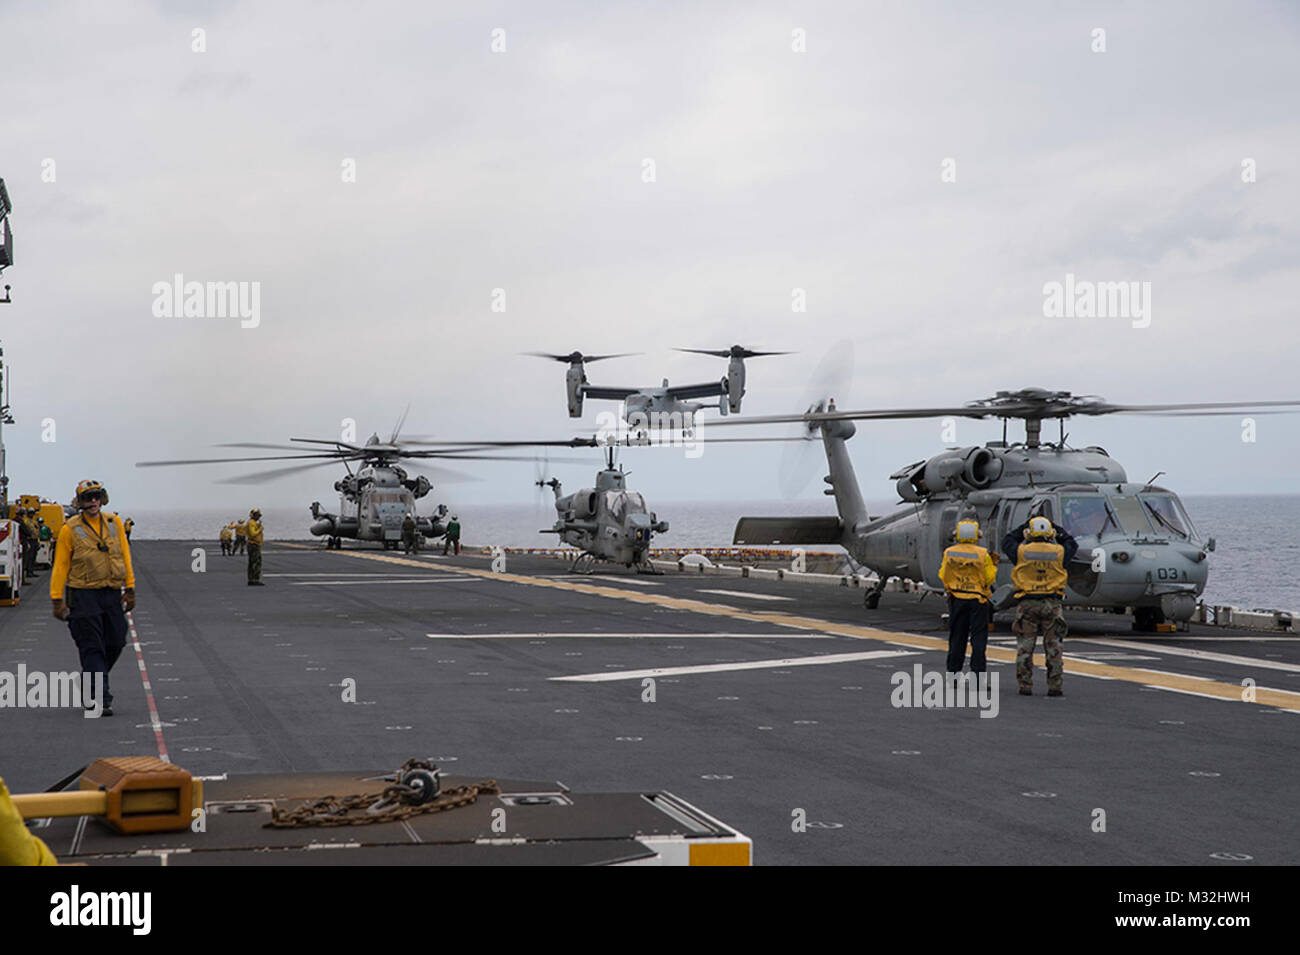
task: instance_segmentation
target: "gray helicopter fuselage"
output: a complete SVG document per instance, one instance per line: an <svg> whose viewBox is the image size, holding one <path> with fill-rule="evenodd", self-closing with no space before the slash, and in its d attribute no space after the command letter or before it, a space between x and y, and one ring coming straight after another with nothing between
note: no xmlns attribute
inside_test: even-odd
<svg viewBox="0 0 1300 955"><path fill-rule="evenodd" d="M855 560L883 578L899 575L942 590L937 571L959 519L973 517L979 521L984 546L1000 555L1004 536L1021 526L1033 514L1044 514L1074 537L1079 549L1069 566L1066 605L1142 610L1174 620L1189 620L1207 581L1209 544L1195 529L1176 494L1166 488L1129 482L1123 467L1101 448L1071 449L1048 445L1032 446L995 444L951 449L891 474L902 500L894 514L868 518L845 443L857 430L850 421L834 421L820 426L829 465L827 494L835 495L840 525L805 543L841 543ZM737 529L737 543L762 544L762 538L742 531L747 520L773 538L785 533L787 541L811 519L784 520L744 519ZM1001 555L994 600L1004 602L1010 591L1012 561Z"/></svg>
<svg viewBox="0 0 1300 955"><path fill-rule="evenodd" d="M898 479L901 490L912 489L893 516L867 522L846 535L843 542L855 559L878 572L913 578L941 590L938 571L944 549L952 543L957 519L974 516L980 523L984 546L1000 553L1003 538L1037 513L1048 517L1074 537L1079 549L1068 569L1066 605L1158 608L1171 620L1189 619L1208 578L1207 550L1176 494L1164 488L1130 483L1122 466L1099 448L1071 449L993 445L951 450L908 470ZM998 568L997 589L1009 587L1013 563L1004 553ZM955 465L944 468L945 461L964 465L957 475ZM941 474L948 474L943 484L935 483Z"/></svg>
<svg viewBox="0 0 1300 955"><path fill-rule="evenodd" d="M665 532L668 528L667 522L659 522L647 509L644 499L639 493L627 490L624 472L608 467L597 474L595 485L564 496L559 481L552 482L558 519L551 529L541 532L558 534L561 541L580 549L593 558L629 566L644 564L655 532Z"/></svg>
<svg viewBox="0 0 1300 955"><path fill-rule="evenodd" d="M428 492L427 481L419 480L415 492L409 488L405 471L398 467L385 465L367 465L336 482L335 487L340 493L339 513L335 515L322 512L313 505L313 515L316 519L309 529L313 535L369 541L400 542L402 538L402 525L407 514L416 514L416 499ZM445 534L445 527L437 518L417 517L417 531L425 537L437 537Z"/></svg>

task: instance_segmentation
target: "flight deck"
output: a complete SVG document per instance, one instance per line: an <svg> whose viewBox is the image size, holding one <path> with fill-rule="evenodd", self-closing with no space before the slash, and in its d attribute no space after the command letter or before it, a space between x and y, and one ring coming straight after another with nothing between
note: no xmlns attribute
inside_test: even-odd
<svg viewBox="0 0 1300 955"><path fill-rule="evenodd" d="M557 793L665 793L752 840L754 864L887 864L1008 863L1252 865L1300 863L1299 766L1293 756L1300 705L1300 642L1293 636L1199 626L1174 634L1135 634L1121 615L1068 613L1064 698L1048 698L1040 664L1032 697L1016 694L1013 640L1002 617L990 640L989 667L999 683L990 707L917 707L896 691L901 679L944 668L943 601L934 595L886 592L877 610L864 609L860 591L771 580L683 573L641 574L617 568L575 575L554 558L506 555L504 571L485 553L405 555L373 549L269 541L264 554L264 588L247 587L243 558L224 558L209 543L133 541L138 601L127 648L112 673L115 716L92 720L69 708L16 709L5 712L0 771L12 792L40 792L100 756L161 756L218 786L262 774L324 774L398 766L409 757L427 758L458 779L542 780ZM0 671L75 671L78 658L65 626L51 617L41 578L0 621ZM570 861L632 861L636 855L594 853ZM195 547L206 548L206 570L195 573ZM203 861L197 834L187 864Z"/></svg>

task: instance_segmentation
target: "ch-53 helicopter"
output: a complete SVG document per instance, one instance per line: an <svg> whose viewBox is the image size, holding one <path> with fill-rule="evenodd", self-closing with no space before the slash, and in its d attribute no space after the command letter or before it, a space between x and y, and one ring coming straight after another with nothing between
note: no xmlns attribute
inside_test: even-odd
<svg viewBox="0 0 1300 955"><path fill-rule="evenodd" d="M1200 537L1175 493L1152 482L1130 482L1123 467L1101 447L1071 448L1065 444L1064 419L1076 415L1133 414L1166 415L1228 414L1255 408L1295 408L1296 401L1117 405L1067 392L1025 388L959 407L840 411L832 401L816 405L803 415L757 417L732 423L800 422L810 439L820 433L828 463L825 494L834 496L839 517L741 517L734 535L735 544L841 544L855 561L876 572L881 582L864 596L867 608L875 609L888 576L902 576L942 590L937 571L959 518L975 517L990 551L998 551L1003 537L1034 515L1043 514L1072 535L1080 547L1069 567L1065 604L1134 613L1134 630L1150 632L1163 622L1190 620L1208 579L1208 553L1215 549L1215 539ZM856 431L853 421L935 417L1002 418L1003 441L949 450L890 474L906 510L884 517L869 518L845 443ZM1000 610L1011 601L1010 562L1000 563L993 605ZM1060 440L1054 444L1041 440L1042 421L1054 418L1060 422ZM1024 420L1025 442L1006 443L1007 420Z"/></svg>
<svg viewBox="0 0 1300 955"><path fill-rule="evenodd" d="M630 353L610 355L585 355L578 350L566 355L532 352L525 354L567 363L566 386L569 416L575 418L582 417L584 398L616 400L624 402L624 415L631 424L638 418L647 423L651 416L671 416L679 428L691 429L696 411L716 407L723 416L740 411L745 389L746 372L744 362L745 358L790 354L786 352L761 352L735 345L727 349L716 350L696 349L675 349L679 351L729 358L727 375L719 380L697 384L672 386L665 377L660 387L632 387L591 385L587 380L584 363L620 357L629 357ZM717 404L690 400L718 396Z"/></svg>
<svg viewBox="0 0 1300 955"><path fill-rule="evenodd" d="M655 573L647 557L654 533L666 533L670 525L649 511L641 494L626 489L626 472L614 464L615 447L606 445L606 467L597 473L594 488L586 488L563 496L561 482L554 478L534 482L540 487L550 487L554 493L557 519L553 527L539 532L558 534L561 541L579 548L581 552L570 567L571 572L590 572L597 562L609 562L634 568L641 572Z"/></svg>
<svg viewBox="0 0 1300 955"><path fill-rule="evenodd" d="M311 462L226 479L218 483L259 484L318 467L342 462L348 473L333 485L340 494L339 514L322 511L318 501L310 505L313 522L309 529L314 536L325 537L327 548L340 549L342 539L381 542L386 550L401 546L403 523L408 513L415 518L417 533L427 539L446 535L443 521L448 509L440 504L431 516L418 516L415 503L433 490L428 475L411 475L398 461L458 460L531 461L531 457L515 457L489 453L496 448L543 446L591 446L593 438L570 441L462 441L398 440L406 414L401 415L387 443L374 434L363 444L327 439L290 438L294 444L233 443L219 447L289 450L297 454L250 457L139 462L137 467L289 460L307 460ZM449 469L423 466L442 482L471 480L470 476Z"/></svg>

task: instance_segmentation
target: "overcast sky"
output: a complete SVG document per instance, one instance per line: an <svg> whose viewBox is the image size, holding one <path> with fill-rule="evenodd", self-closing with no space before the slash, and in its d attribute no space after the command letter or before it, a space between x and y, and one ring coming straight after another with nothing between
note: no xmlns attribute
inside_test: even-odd
<svg viewBox="0 0 1300 955"><path fill-rule="evenodd" d="M462 438L559 438L591 433L604 403L589 401L583 421L566 417L562 365L518 355L528 350L645 353L590 366L593 383L645 385L717 379L725 361L670 351L673 347L790 349L798 354L751 361L744 413L794 412L814 392L813 372L840 340L852 342L854 373L836 396L842 408L953 404L1033 385L1131 402L1299 398L1297 296L1300 289L1300 14L1292 4L545 3L6 3L0 10L4 83L0 167L12 199L17 264L3 274L14 299L0 311L14 425L4 428L12 490L67 499L80 477L98 477L126 510L191 503L243 506L329 501L335 468L249 490L213 482L236 468L134 469L136 460L211 456L213 443L338 436L343 418L384 436L409 401L407 433ZM1158 471L1181 493L1295 491L1300 416L1259 417L1256 442L1243 442L1240 418L1072 420L1071 444L1102 444L1139 480ZM779 497L780 445L708 445L697 461L671 451L628 452L635 484L654 500ZM890 495L889 471L943 449L939 421L862 425L851 446L867 498ZM180 273L189 281L260 282L260 325L242 329L237 319L156 317L153 286ZM1150 282L1150 320L1044 317L1044 283ZM533 464L522 463L472 467L482 479L428 499L530 501ZM960 422L959 445L999 437L997 423ZM553 468L566 483L590 481L593 466ZM807 311L792 311L792 289L806 290ZM492 312L493 289L505 289L506 312Z"/></svg>

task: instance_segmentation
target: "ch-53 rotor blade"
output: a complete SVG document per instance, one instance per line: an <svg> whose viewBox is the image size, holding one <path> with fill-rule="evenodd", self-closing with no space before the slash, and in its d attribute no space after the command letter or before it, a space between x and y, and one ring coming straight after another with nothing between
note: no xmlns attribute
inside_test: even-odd
<svg viewBox="0 0 1300 955"><path fill-rule="evenodd" d="M259 484L269 482L279 478L316 468L336 464L336 460L327 460L306 464L266 470L243 475L214 480L216 484L238 485Z"/></svg>
<svg viewBox="0 0 1300 955"><path fill-rule="evenodd" d="M289 440L293 442L328 445L353 451L362 451L364 446L352 444L336 440L324 439L290 438Z"/></svg>
<svg viewBox="0 0 1300 955"><path fill-rule="evenodd" d="M542 441L458 441L413 439L405 441L404 445L416 447L440 447L444 446L470 448L477 450L495 447L594 447L599 443L593 438L582 438L576 437L568 440Z"/></svg>
<svg viewBox="0 0 1300 955"><path fill-rule="evenodd" d="M405 459L423 459L436 458L444 461L467 460L500 461L507 462L535 462L535 458L531 456L502 455L502 456L483 454L432 451L430 452L405 452L400 456ZM574 464L590 464L588 460L575 458L558 458L551 459L557 463ZM467 449L473 451L481 449Z"/></svg>
<svg viewBox="0 0 1300 955"><path fill-rule="evenodd" d="M300 446L284 444L263 443L255 442L239 442L235 443L224 443L212 445L213 447L228 448L260 449L277 450L286 450L302 452L305 450Z"/></svg>
<svg viewBox="0 0 1300 955"><path fill-rule="evenodd" d="M394 427L389 443L394 445L409 413L411 406L409 402L399 417Z"/></svg>
<svg viewBox="0 0 1300 955"><path fill-rule="evenodd" d="M154 467L201 464L240 463L258 461L269 461L322 459L322 463L332 463L338 461L353 459L353 455L346 453L317 453L311 454L241 457L227 458L192 459L136 462L136 467Z"/></svg>

